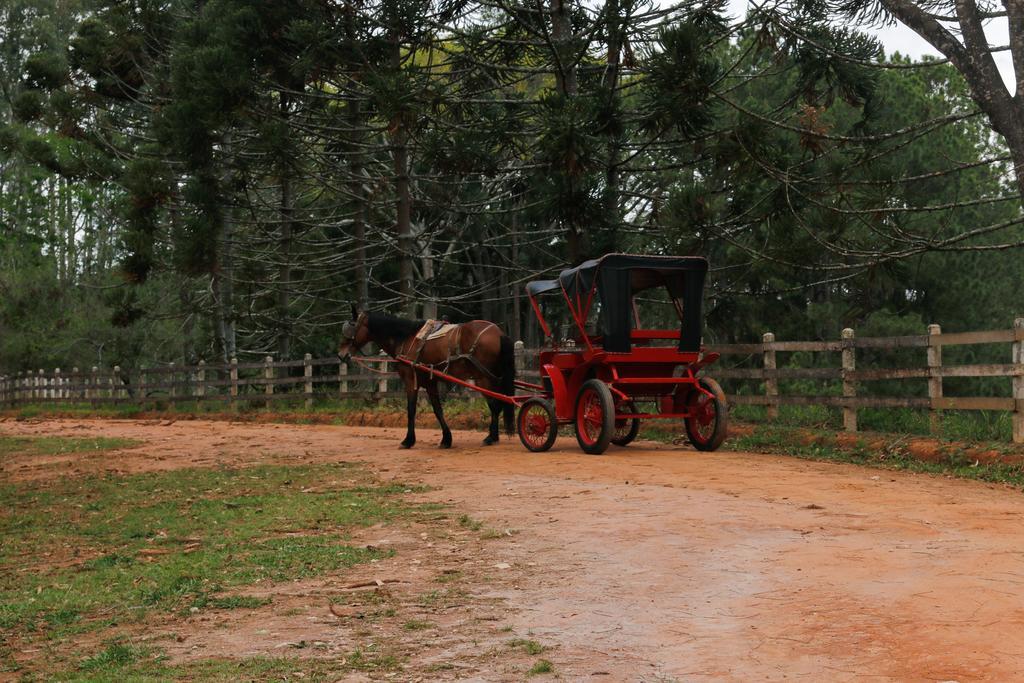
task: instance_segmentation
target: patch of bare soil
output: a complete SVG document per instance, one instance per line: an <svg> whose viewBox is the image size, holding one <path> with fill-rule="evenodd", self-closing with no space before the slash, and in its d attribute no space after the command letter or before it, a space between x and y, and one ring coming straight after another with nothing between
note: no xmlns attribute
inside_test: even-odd
<svg viewBox="0 0 1024 683"><path fill-rule="evenodd" d="M367 659L402 661L401 680L457 680L468 676L499 680L517 680L534 662L524 652L508 645L515 638L506 598L495 590L509 587L508 577L492 566L491 554L504 538L482 540L479 534L462 528L449 517L397 526L378 526L360 534L356 542L396 551L394 556L316 579L250 587L235 594L269 600L271 604L255 609L204 609L185 617L174 615L132 627L133 642L153 642L176 662L194 659L291 656L345 660L358 651ZM395 678L388 666L369 665L368 677Z"/></svg>
<svg viewBox="0 0 1024 683"><path fill-rule="evenodd" d="M415 450L398 450L402 429L238 424L194 421L173 424L91 420L0 423L0 433L130 437L147 441L142 447L60 462L13 458L0 464L4 480L64 476L72 472L130 472L177 467L362 460L379 476L435 486L421 499L445 502L483 522L485 528L516 530L515 534L487 540L452 521L368 532L365 543L395 542L395 557L322 580L273 587L274 603L258 610L198 614L151 631L178 658L224 654L340 652L374 636L409 659L399 679L521 680L532 658L507 645L511 638L530 638L545 646L557 674L568 680L917 680L924 681L1017 680L1024 667L1024 555L1020 547L1024 497L1009 488L975 482L748 453L702 453L645 442L598 457L581 454L572 439L562 438L548 454L529 454L515 441L488 448L479 445L482 434L457 432L452 451L436 450L437 430L422 430ZM395 579L377 588L345 589L362 580ZM437 628L403 628L407 621L433 622ZM336 617L326 606L339 601Z"/></svg>

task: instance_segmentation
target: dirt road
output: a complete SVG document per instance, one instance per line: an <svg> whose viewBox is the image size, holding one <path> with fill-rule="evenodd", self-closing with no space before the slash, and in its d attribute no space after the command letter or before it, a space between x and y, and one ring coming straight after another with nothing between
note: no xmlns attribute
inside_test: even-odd
<svg viewBox="0 0 1024 683"><path fill-rule="evenodd" d="M0 433L122 436L145 440L145 446L95 458L52 456L0 463L4 478L41 478L55 471L131 471L260 462L362 460L383 477L436 486L429 495L496 528L518 531L487 559L504 580L478 586L481 595L500 600L503 620L551 647L549 657L566 680L919 680L923 681L1022 680L1024 670L1024 496L1014 490L980 483L747 453L722 452L707 454L645 442L597 457L583 455L571 439L562 438L551 453L535 455L506 440L496 447L479 447L480 433L457 432L452 451L434 449L439 433L422 429L415 450L398 450L401 430L196 422L71 421L4 422ZM507 673L478 671L475 680L507 680Z"/></svg>

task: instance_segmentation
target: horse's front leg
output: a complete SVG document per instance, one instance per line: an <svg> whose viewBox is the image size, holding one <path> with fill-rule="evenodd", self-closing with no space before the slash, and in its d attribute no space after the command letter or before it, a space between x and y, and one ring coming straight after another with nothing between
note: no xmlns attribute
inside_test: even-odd
<svg viewBox="0 0 1024 683"><path fill-rule="evenodd" d="M452 435L448 425L444 417L442 405L438 390L437 380L427 383L425 387L435 415L439 423L442 430L442 439L439 445L440 448L445 449L450 448L452 444Z"/></svg>
<svg viewBox="0 0 1024 683"><path fill-rule="evenodd" d="M417 399L418 391L415 383L407 383L406 389L407 397L407 435L400 445L404 449L412 448L415 444L416 440L415 431L415 421L417 405Z"/></svg>

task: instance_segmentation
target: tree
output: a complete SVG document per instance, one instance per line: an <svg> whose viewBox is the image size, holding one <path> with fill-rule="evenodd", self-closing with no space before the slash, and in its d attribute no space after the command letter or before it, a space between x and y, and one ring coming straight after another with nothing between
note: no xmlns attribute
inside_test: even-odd
<svg viewBox="0 0 1024 683"><path fill-rule="evenodd" d="M1012 157L1018 193L1024 198L1024 4L1016 0L1001 0L1002 9L992 0L826 0L799 0L795 6L812 22L837 16L843 19L891 23L898 21L910 28L944 56L968 84L972 98L988 118L994 131L1003 137ZM997 51L1010 51L1015 75L1015 93L1011 93L1000 74L993 56ZM991 46L986 33L986 25L999 18L1007 19L1009 30L1009 44L1005 46ZM787 7L781 4L773 9L776 22L800 31L800 20L785 19Z"/></svg>

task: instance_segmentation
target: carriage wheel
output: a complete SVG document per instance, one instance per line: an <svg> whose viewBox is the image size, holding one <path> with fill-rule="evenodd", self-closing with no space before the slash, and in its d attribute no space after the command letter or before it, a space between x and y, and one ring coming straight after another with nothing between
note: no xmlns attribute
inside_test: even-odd
<svg viewBox="0 0 1024 683"><path fill-rule="evenodd" d="M629 444L637 437L640 427L640 421L637 417L630 419L615 419L615 431L611 439L611 443L621 447ZM636 408L632 401L626 401L619 405L618 412L623 413L637 413Z"/></svg>
<svg viewBox="0 0 1024 683"><path fill-rule="evenodd" d="M615 430L615 414L614 401L610 390L604 382L598 379L589 379L581 387L576 401L575 420L575 427L577 439L582 450L589 454L601 454L607 449Z"/></svg>
<svg viewBox="0 0 1024 683"><path fill-rule="evenodd" d="M519 437L524 446L531 452L541 452L549 450L557 439L557 421L555 411L550 401L535 397L525 401L519 411L517 424Z"/></svg>
<svg viewBox="0 0 1024 683"><path fill-rule="evenodd" d="M699 451L714 451L722 444L727 434L727 406L724 393L716 381L708 378L700 378L700 386L712 393L713 398L696 389L692 390L687 401L687 407L692 416L685 420L686 431L690 442Z"/></svg>

